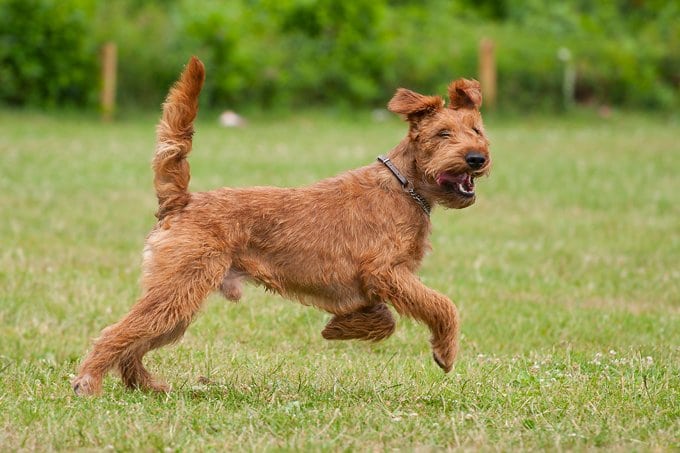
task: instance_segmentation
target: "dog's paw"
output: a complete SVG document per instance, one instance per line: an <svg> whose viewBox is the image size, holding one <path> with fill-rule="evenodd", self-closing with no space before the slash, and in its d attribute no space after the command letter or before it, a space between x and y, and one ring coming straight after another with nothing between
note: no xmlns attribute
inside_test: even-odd
<svg viewBox="0 0 680 453"><path fill-rule="evenodd" d="M142 390L148 391L154 393L171 393L171 386L162 382L155 381L145 385Z"/></svg>
<svg viewBox="0 0 680 453"><path fill-rule="evenodd" d="M77 377L70 383L74 391L77 396L89 396L96 395L101 393L101 382L96 381L90 374L86 374Z"/></svg>
<svg viewBox="0 0 680 453"><path fill-rule="evenodd" d="M457 354L457 346L456 342L450 341L443 342L433 342L433 359L442 370L446 373L450 372L453 367L453 364Z"/></svg>
<svg viewBox="0 0 680 453"><path fill-rule="evenodd" d="M448 364L448 365L443 362L437 355L436 352L433 352L433 358L437 365L446 373L450 372L452 368L452 363Z"/></svg>

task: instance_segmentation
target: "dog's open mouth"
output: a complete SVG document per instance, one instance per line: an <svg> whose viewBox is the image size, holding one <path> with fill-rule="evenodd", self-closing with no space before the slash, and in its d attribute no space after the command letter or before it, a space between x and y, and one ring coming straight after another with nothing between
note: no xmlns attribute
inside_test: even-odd
<svg viewBox="0 0 680 453"><path fill-rule="evenodd" d="M475 193L474 177L466 173L457 174L457 175L445 172L439 175L436 180L437 184L449 192L453 192L463 197L468 198L473 197Z"/></svg>

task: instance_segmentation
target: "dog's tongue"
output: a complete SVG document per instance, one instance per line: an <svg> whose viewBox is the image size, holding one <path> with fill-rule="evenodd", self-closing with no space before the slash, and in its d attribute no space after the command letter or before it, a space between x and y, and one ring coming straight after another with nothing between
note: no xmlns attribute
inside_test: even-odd
<svg viewBox="0 0 680 453"><path fill-rule="evenodd" d="M455 175L448 173L441 173L437 178L437 182L440 186L447 183L455 186L459 185L463 188L468 192L474 192L474 181L472 177L466 173Z"/></svg>

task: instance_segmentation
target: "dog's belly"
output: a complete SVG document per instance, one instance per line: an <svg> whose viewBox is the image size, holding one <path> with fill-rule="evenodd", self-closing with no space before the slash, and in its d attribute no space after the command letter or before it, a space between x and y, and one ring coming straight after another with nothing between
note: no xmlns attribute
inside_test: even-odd
<svg viewBox="0 0 680 453"><path fill-rule="evenodd" d="M334 270L324 266L319 266L315 269L309 269L309 262L298 264L294 261L283 263L264 262L261 258L243 257L226 274L221 288L227 298L234 300L230 295L236 294L231 289L245 281L251 281L285 297L295 299L306 305L312 305L334 314L340 314L353 311L367 304L357 276L346 274L338 271L337 265ZM238 292L240 298L240 288Z"/></svg>
<svg viewBox="0 0 680 453"><path fill-rule="evenodd" d="M282 294L287 297L292 297L298 300L305 305L311 305L333 314L342 314L355 311L361 307L366 305L367 301L359 291L355 289L337 285L330 285L322 287L314 285L306 286L298 286L290 283L287 293Z"/></svg>

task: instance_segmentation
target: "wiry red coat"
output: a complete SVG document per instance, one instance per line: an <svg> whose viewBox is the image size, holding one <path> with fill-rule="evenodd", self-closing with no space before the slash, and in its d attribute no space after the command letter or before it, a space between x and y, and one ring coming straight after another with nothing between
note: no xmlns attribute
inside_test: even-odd
<svg viewBox="0 0 680 453"><path fill-rule="evenodd" d="M334 315L322 333L326 339L382 340L394 332L394 319L386 304L391 304L398 313L422 321L431 329L434 360L447 372L451 369L458 347L459 322L455 305L446 297L423 285L415 274L429 246L430 219L428 214L404 189L387 167L378 162L302 188L255 187L238 189L224 188L202 193L188 193L189 165L186 158L192 147L193 124L198 108L198 98L204 79L204 66L194 57L168 95L158 129L158 144L153 163L155 187L159 202L158 221L145 243L141 297L122 320L104 330L81 366L72 386L80 394L100 393L103 376L113 367L118 367L126 386L163 391L169 387L153 378L142 364L142 357L150 350L180 339L210 292L219 289L228 299L239 300L243 282L252 281L280 294L323 309ZM389 110L402 115L410 122L408 136L387 155L427 203L461 209L474 203L474 178L489 171L490 158L479 111L481 96L478 82L461 79L449 85L450 108L446 108L440 96L425 96L400 88L388 105Z"/></svg>

